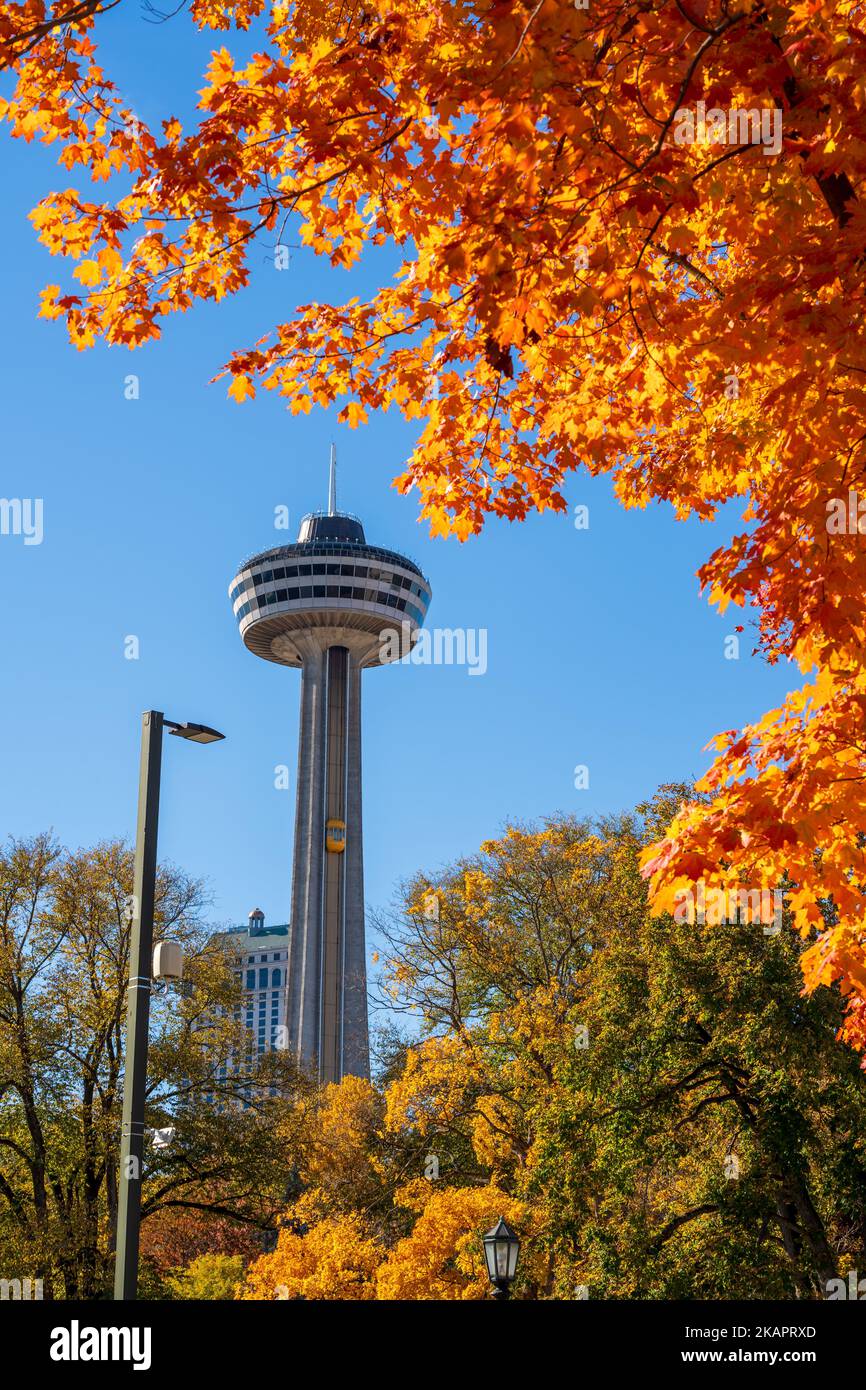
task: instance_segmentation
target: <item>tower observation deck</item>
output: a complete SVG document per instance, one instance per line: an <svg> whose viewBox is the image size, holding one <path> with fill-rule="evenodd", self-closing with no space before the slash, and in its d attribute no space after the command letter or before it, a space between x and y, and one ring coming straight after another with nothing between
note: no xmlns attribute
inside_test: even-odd
<svg viewBox="0 0 866 1390"><path fill-rule="evenodd" d="M361 672L391 659L398 644L386 638L396 631L410 644L423 623L431 597L430 585L416 565L400 553L368 544L360 519L336 510L336 470L332 451L328 511L303 517L296 543L265 550L243 563L230 586L229 595L245 646L258 657L302 670L287 1005L289 1038L299 1064L325 1082L339 1081L344 1074L369 1075L363 872L361 769Z"/></svg>

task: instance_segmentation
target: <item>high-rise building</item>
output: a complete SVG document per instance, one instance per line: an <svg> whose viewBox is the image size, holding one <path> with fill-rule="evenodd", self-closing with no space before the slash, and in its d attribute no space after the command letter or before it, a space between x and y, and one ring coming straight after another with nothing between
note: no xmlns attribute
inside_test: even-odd
<svg viewBox="0 0 866 1390"><path fill-rule="evenodd" d="M431 597L430 585L416 565L402 554L368 544L360 519L337 510L335 464L332 450L328 511L304 516L296 543L265 550L243 563L228 589L244 645L258 657L302 671L287 1006L289 1044L301 1065L326 1082L369 1073L363 870L361 768L361 673L405 653L423 623Z"/></svg>
<svg viewBox="0 0 866 1390"><path fill-rule="evenodd" d="M248 927L216 933L216 938L231 960L242 991L241 1002L235 1015L252 1034L247 1055L227 1057L221 1064L217 1076L224 1081L228 1073L236 1075L243 1072L251 1057L286 1046L287 1032L287 989L289 942L290 930L288 925L266 926L264 915L259 907L250 911Z"/></svg>

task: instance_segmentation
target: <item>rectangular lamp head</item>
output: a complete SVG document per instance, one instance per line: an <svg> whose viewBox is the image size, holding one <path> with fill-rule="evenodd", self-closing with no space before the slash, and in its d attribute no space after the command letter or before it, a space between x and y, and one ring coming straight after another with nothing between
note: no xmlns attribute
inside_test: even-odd
<svg viewBox="0 0 866 1390"><path fill-rule="evenodd" d="M210 743L221 740L225 737L222 733L205 725L187 722L170 729L171 734L196 743Z"/></svg>

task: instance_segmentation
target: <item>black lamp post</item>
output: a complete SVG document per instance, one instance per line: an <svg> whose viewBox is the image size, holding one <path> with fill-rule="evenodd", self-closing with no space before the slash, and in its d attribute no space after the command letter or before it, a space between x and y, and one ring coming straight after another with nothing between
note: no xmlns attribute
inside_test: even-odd
<svg viewBox="0 0 866 1390"><path fill-rule="evenodd" d="M496 1225L483 1236L483 1246L488 1275L495 1290L491 1296L498 1300L507 1300L510 1296L510 1287L515 1277L520 1249L520 1239L501 1217Z"/></svg>
<svg viewBox="0 0 866 1390"><path fill-rule="evenodd" d="M142 736L130 946L126 1044L124 1074L114 1295L115 1300L135 1299L137 1291L139 1236L150 993L152 981L152 942L157 860L157 839L163 727L167 727L171 734L198 744L219 741L225 736L205 725L168 721L160 711L146 711L142 717Z"/></svg>

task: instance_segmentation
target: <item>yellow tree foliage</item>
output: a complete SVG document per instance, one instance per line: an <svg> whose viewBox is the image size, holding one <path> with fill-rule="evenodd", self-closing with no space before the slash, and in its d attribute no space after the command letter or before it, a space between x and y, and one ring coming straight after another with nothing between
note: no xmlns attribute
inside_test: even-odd
<svg viewBox="0 0 866 1390"><path fill-rule="evenodd" d="M302 1201L291 1213L297 1221L299 1210L310 1213L299 1232L285 1229L280 1233L277 1250L252 1264L236 1296L245 1300L306 1299L334 1301L480 1299L490 1294L482 1252L481 1237L501 1216L528 1234L526 1206L490 1184L473 1188L437 1187L420 1177L396 1192L396 1203L416 1214L412 1231L389 1251L369 1235L360 1215L327 1216Z"/></svg>
<svg viewBox="0 0 866 1390"><path fill-rule="evenodd" d="M379 1179L376 1168L375 1139L382 1122L384 1108L382 1100L368 1080L348 1075L339 1085L327 1085L320 1094L304 1104L297 1126L293 1121L292 1128L298 1135L299 1155L306 1183L321 1193L335 1210L352 1210L363 1207L379 1191Z"/></svg>
<svg viewBox="0 0 866 1390"><path fill-rule="evenodd" d="M381 1246L366 1234L361 1219L355 1215L315 1217L303 1234L286 1228L280 1232L277 1248L273 1253L263 1256L250 1267L245 1282L235 1296L245 1300L291 1299L357 1301L375 1299L375 1274L383 1254Z"/></svg>
<svg viewBox="0 0 866 1390"><path fill-rule="evenodd" d="M398 486L417 490L434 532L468 537L491 515L520 520L532 510L564 509L563 478L578 466L609 475L624 506L669 502L679 517L711 518L731 499L743 505L742 530L699 570L712 602L756 611L758 648L770 661L791 660L809 683L752 727L722 734L705 785L710 801L685 808L645 865L660 909L696 878L772 890L786 874L798 927L809 933L826 905L825 934L807 964L807 982L839 979L851 998L847 1037L866 1046L866 962L864 741L866 678L863 668L866 435L864 275L866 143L866 34L857 0L596 0L586 8L558 0L357 0L337 7L324 0L193 0L190 19L199 29L244 30L260 15L264 41L250 56L214 49L200 94L198 126L186 132L170 113L153 129L136 119L95 57L100 4L87 0L73 11L32 0L0 4L0 63L15 69L16 87L0 107L15 136L57 146L59 163L113 189L90 197L72 185L47 194L31 215L42 244L75 262L72 285L47 287L40 313L65 320L74 345L141 343L160 335L167 318L201 300L219 301L246 285L257 236L294 239L346 269L388 240L402 257L393 278L365 299L304 304L228 361L229 393L240 403L262 388L280 393L293 413L339 402L350 426L392 405L421 428Z"/></svg>
<svg viewBox="0 0 866 1390"><path fill-rule="evenodd" d="M393 1131L410 1122L421 1136L425 1137L465 1113L468 1092L474 1075L483 1076L483 1070L469 1030L462 1029L459 1036L447 1035L427 1039L409 1050L402 1074L389 1085L387 1096L387 1125Z"/></svg>
<svg viewBox="0 0 866 1390"><path fill-rule="evenodd" d="M398 1193L398 1201L418 1213L412 1233L397 1244L377 1272L377 1298L389 1300L478 1300L489 1295L490 1287L481 1253L481 1236L502 1216L517 1229L527 1233L525 1205L510 1197L493 1185L476 1188L438 1188L418 1178Z"/></svg>

